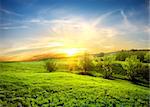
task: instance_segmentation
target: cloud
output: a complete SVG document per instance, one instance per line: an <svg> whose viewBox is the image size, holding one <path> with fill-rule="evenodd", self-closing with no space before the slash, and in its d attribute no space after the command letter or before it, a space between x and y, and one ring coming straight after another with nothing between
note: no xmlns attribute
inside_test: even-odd
<svg viewBox="0 0 150 107"><path fill-rule="evenodd" d="M5 13L11 15L22 17L23 15L12 11L8 11L10 10L0 8L0 12Z"/></svg>
<svg viewBox="0 0 150 107"><path fill-rule="evenodd" d="M64 44L60 42L52 42L48 43L49 44L45 47L60 47L64 46Z"/></svg>
<svg viewBox="0 0 150 107"><path fill-rule="evenodd" d="M120 10L120 12L123 17L124 22L127 24L129 24L129 22L126 15L125 14L123 10Z"/></svg>
<svg viewBox="0 0 150 107"><path fill-rule="evenodd" d="M38 19L32 19L29 21L26 22L36 23L40 23L42 21Z"/></svg>
<svg viewBox="0 0 150 107"><path fill-rule="evenodd" d="M53 19L49 20L43 19L38 18L32 19L25 21L25 23L29 23L43 25L49 25L46 27L49 27L49 32L47 36L41 36L41 38L36 38L40 40L39 43L32 43L34 44L33 46L31 42L30 46L28 43L27 49L28 48L34 47L33 48L39 47L37 48L41 47L45 48L46 47L53 47L57 46L58 47L57 50L61 49L62 47L65 48L73 48L71 47L78 48L86 48L92 51L93 50L101 49L104 48L108 49L107 45L108 47L112 46L113 43L112 38L117 38L118 35L122 33L117 29L113 27L105 27L101 25L100 20L100 19L102 20L105 16L105 18L117 11L119 10L115 10L115 11L110 12L89 21L86 19L82 17L76 16L70 17L70 16L63 18L63 17L59 19ZM97 24L99 24L102 26L97 26ZM108 42L109 39L109 44ZM21 44L20 46L22 46ZM54 41L51 41L52 40ZM93 44L90 44L91 43Z"/></svg>
<svg viewBox="0 0 150 107"><path fill-rule="evenodd" d="M149 34L150 34L150 27L149 26L145 26L144 30L145 29L144 31Z"/></svg>
<svg viewBox="0 0 150 107"><path fill-rule="evenodd" d="M148 27L141 29L144 25L138 26L137 26L130 22L127 15L124 11L124 10L119 9L117 10L111 11L99 16L95 18L91 18L91 19L83 17L79 16L72 16L68 15L53 19L45 19L40 17L28 19L29 20L25 20L21 23L25 26L11 27L3 27L3 29L11 29L28 28L28 24L33 26L32 28L36 31L41 30L41 36L34 38L28 43L22 40L22 44L18 44L13 46L12 49L8 52L12 52L16 50L26 50L28 51L45 49L43 52L47 51L47 49L55 52L58 51L62 50L62 48L81 48L90 50L92 52L106 51L110 51L122 49L128 49L136 47L143 47L145 46L144 42L143 44L137 43L141 41L139 40L143 38L144 38L143 31L147 32L149 31ZM121 19L122 23L118 23L117 22L115 26L105 26L101 23L104 19L107 23L107 20L111 19L116 12L121 16ZM34 29L39 25L39 29ZM47 30L42 30L45 29Z"/></svg>
<svg viewBox="0 0 150 107"><path fill-rule="evenodd" d="M93 26L97 26L95 25L100 24L103 20L107 20L105 19L107 18L113 14L121 10L119 9L115 10L114 10L103 14L96 18L93 24Z"/></svg>
<svg viewBox="0 0 150 107"><path fill-rule="evenodd" d="M54 51L58 48L60 48L64 46L65 45L61 42L57 41L47 41L41 40L33 42L33 41L28 40L28 41L22 43L14 44L11 46L11 49L10 47L6 48L0 48L1 52L0 55L13 55L25 53L29 53L36 52L35 54L43 53L47 52L51 51L50 52Z"/></svg>
<svg viewBox="0 0 150 107"><path fill-rule="evenodd" d="M41 24L44 24L42 25L46 24L50 24L51 22L51 20L41 19L39 19L35 18L37 19L32 19L24 21L26 23Z"/></svg>
<svg viewBox="0 0 150 107"><path fill-rule="evenodd" d="M1 26L0 29L5 30L20 29L25 29L29 27L27 26Z"/></svg>
<svg viewBox="0 0 150 107"><path fill-rule="evenodd" d="M131 31L135 30L133 31L137 30L137 27L134 25L129 21L127 16L123 10L120 10L120 12L123 18L123 23L124 29L133 30Z"/></svg>
<svg viewBox="0 0 150 107"><path fill-rule="evenodd" d="M52 36L54 40L60 40L64 43L64 47L87 48L91 50L95 49L96 48L100 48L99 44L100 45L106 44L108 43L108 39L110 39L116 36L120 33L117 29L110 27L109 28L103 27L99 27L93 24L94 22L95 24L95 19L92 20L94 21L89 21L81 17L75 17L75 16L72 18L62 19L52 20L51 22L51 26L49 31L50 33L49 38L50 40ZM90 44L91 43L93 44Z"/></svg>
<svg viewBox="0 0 150 107"><path fill-rule="evenodd" d="M11 11L3 8L0 8L1 20L2 18L0 25L0 29L4 30L15 29L24 29L29 27L25 25L22 25L22 22L15 19L13 18L16 17L23 17L23 15L16 12ZM7 16L3 17L3 13L6 14L7 14ZM12 18L13 17L8 17L8 14L10 16L15 16Z"/></svg>
<svg viewBox="0 0 150 107"><path fill-rule="evenodd" d="M12 23L0 23L0 26L7 26L12 25Z"/></svg>

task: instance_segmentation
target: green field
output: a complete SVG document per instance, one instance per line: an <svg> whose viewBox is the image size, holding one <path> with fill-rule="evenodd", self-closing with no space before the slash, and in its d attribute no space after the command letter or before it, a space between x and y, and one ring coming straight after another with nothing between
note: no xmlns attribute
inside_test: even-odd
<svg viewBox="0 0 150 107"><path fill-rule="evenodd" d="M100 77L94 77L82 75L75 74L68 72L63 72L57 71L49 73L44 69L43 65L44 65L43 61L38 61L36 62L14 62L8 63L4 62L0 63L0 107L35 107L39 106L44 107L96 107L113 107L117 106L122 107L148 107L149 103L149 88L133 84L133 83L125 80L121 80L117 79L113 80L104 79Z"/></svg>

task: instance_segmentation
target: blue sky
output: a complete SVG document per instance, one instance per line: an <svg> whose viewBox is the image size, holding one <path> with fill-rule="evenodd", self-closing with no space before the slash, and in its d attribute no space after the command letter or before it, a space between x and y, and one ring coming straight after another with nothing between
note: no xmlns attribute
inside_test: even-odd
<svg viewBox="0 0 150 107"><path fill-rule="evenodd" d="M36 52L36 53L47 52L59 52L66 48L77 48L82 50L86 49L93 53L99 51L113 51L122 49L141 48L148 48L148 34L150 30L148 26L148 0L1 0L0 5L0 33L1 31L0 40L0 45L1 55L11 55L11 53L20 54L24 54ZM91 45L88 45L90 41Z"/></svg>

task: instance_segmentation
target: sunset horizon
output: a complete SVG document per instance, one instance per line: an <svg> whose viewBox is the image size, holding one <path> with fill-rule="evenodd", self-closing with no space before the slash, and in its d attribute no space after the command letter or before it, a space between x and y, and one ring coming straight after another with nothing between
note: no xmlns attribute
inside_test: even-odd
<svg viewBox="0 0 150 107"><path fill-rule="evenodd" d="M148 16L148 6L146 2L138 1L138 2L129 0L123 4L121 1L115 2L112 0L97 1L99 0L91 1L89 0L85 1L79 0L79 3L75 0L64 2L63 0L55 1L53 0L47 1L34 0L30 2L14 0L13 1L7 0L10 2L4 1L1 2L0 15L1 13L0 32L1 32L0 39L0 57L21 56L30 56L49 53L54 54L66 54L68 49L75 49L79 53L84 51L88 51L89 53L110 52L122 50L139 49L149 49L149 45L148 43L149 37ZM139 7L141 11L136 11ZM109 3L115 4L110 6Z"/></svg>

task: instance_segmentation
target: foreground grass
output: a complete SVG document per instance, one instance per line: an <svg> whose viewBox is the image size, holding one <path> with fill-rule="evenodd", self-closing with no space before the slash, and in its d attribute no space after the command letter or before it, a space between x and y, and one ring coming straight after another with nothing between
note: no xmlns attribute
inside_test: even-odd
<svg viewBox="0 0 150 107"><path fill-rule="evenodd" d="M27 107L29 106L34 107L38 106L47 107L54 107L58 106L71 107L75 106L86 107L90 107L113 106L117 105L123 107L132 106L139 107L148 106L149 96L149 88L144 87L136 85L133 84L127 81L121 80L108 80L106 79L80 75L62 72L44 73L19 73L3 72L1 73L0 74L0 107L13 107L20 106Z"/></svg>

